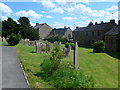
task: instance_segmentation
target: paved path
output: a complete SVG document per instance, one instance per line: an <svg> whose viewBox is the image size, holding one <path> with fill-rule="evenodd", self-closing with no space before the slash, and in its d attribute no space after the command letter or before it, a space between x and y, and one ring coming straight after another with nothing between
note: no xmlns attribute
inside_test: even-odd
<svg viewBox="0 0 120 90"><path fill-rule="evenodd" d="M20 67L20 62L16 53L16 49L12 47L2 47L2 88L29 88L24 76L21 66Z"/></svg>

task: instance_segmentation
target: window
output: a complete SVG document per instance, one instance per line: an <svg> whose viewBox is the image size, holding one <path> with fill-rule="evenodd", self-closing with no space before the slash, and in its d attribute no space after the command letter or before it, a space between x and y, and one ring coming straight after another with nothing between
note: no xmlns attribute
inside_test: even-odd
<svg viewBox="0 0 120 90"><path fill-rule="evenodd" d="M108 37L106 37L106 43L108 43Z"/></svg>
<svg viewBox="0 0 120 90"><path fill-rule="evenodd" d="M94 36L94 32L92 32L92 36Z"/></svg>
<svg viewBox="0 0 120 90"><path fill-rule="evenodd" d="M98 32L98 37L99 35L99 30Z"/></svg>
<svg viewBox="0 0 120 90"><path fill-rule="evenodd" d="M111 37L111 44L113 44L113 37Z"/></svg>

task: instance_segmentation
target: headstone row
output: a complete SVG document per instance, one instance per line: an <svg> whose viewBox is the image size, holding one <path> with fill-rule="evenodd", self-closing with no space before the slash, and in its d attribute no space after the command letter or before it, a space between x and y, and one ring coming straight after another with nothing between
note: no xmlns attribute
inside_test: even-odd
<svg viewBox="0 0 120 90"><path fill-rule="evenodd" d="M37 42L36 45L36 53L47 52L49 52L51 49L51 43L50 42L44 43Z"/></svg>
<svg viewBox="0 0 120 90"><path fill-rule="evenodd" d="M5 37L1 37L0 35L0 41L2 42L6 42L6 41Z"/></svg>
<svg viewBox="0 0 120 90"><path fill-rule="evenodd" d="M60 41L56 41L55 40L54 45L59 46L61 45L61 42Z"/></svg>

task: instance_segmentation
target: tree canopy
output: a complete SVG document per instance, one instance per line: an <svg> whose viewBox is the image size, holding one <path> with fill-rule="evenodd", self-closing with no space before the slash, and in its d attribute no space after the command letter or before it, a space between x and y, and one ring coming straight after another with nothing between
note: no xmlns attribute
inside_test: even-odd
<svg viewBox="0 0 120 90"><path fill-rule="evenodd" d="M6 38L13 33L17 35L18 34L20 34L23 39L27 39L25 38L32 40L38 40L39 39L39 35L38 31L33 28L30 24L30 20L26 17L20 17L18 21L18 23L11 18L10 17L6 20L2 21L2 36L4 36Z"/></svg>

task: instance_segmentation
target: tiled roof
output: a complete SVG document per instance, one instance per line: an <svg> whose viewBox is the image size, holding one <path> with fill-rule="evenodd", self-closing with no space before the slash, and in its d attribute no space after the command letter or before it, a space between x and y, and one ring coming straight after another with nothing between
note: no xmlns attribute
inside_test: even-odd
<svg viewBox="0 0 120 90"><path fill-rule="evenodd" d="M55 28L51 31L55 34L64 35L65 32L69 29L71 28Z"/></svg>
<svg viewBox="0 0 120 90"><path fill-rule="evenodd" d="M41 24L37 24L34 28L34 29L38 29L42 27L41 26L45 25L47 23L43 23Z"/></svg>
<svg viewBox="0 0 120 90"><path fill-rule="evenodd" d="M107 35L116 35L120 34L120 25L119 25L115 27L111 29L111 30L104 34Z"/></svg>
<svg viewBox="0 0 120 90"><path fill-rule="evenodd" d="M87 28L85 27L79 27L81 28L77 28L73 31L83 31Z"/></svg>

